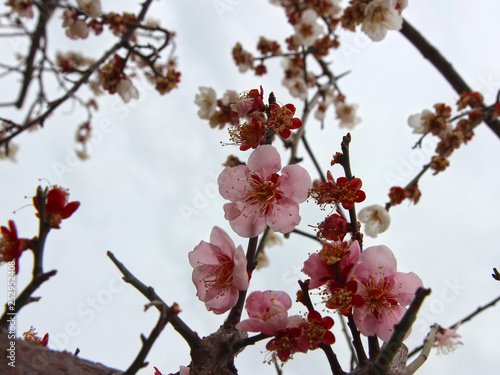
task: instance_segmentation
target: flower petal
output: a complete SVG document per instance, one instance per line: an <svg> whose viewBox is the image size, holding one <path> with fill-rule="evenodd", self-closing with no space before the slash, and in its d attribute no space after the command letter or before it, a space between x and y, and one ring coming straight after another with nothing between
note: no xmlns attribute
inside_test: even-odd
<svg viewBox="0 0 500 375"><path fill-rule="evenodd" d="M281 159L278 151L273 146L269 145L261 145L254 151L253 151L248 160L248 168L253 171L259 173L262 178L267 179L271 174L276 173L281 170Z"/></svg>

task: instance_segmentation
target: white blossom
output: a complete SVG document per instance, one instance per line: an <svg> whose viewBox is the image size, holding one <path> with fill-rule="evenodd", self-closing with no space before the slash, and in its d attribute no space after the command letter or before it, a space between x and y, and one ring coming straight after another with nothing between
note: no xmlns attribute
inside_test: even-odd
<svg viewBox="0 0 500 375"><path fill-rule="evenodd" d="M347 104L341 101L337 101L335 104L336 115L341 121L339 125L341 128L345 128L352 129L356 125L361 122L361 118L356 116L356 111L358 107L356 104Z"/></svg>
<svg viewBox="0 0 500 375"><path fill-rule="evenodd" d="M294 38L296 43L306 46L310 46L313 45L318 36L324 32L324 27L316 22L318 17L317 13L312 9L307 9L302 13L301 20L299 23L295 25L295 32Z"/></svg>
<svg viewBox="0 0 500 375"><path fill-rule="evenodd" d="M217 101L216 93L214 89L210 87L199 87L200 94L196 94L194 103L198 105L200 108L198 112L198 116L202 119L210 119L216 111Z"/></svg>
<svg viewBox="0 0 500 375"><path fill-rule="evenodd" d="M127 103L132 99L138 99L139 95L139 93L137 89L128 78L122 78L118 83L116 87L116 91L120 96L125 103Z"/></svg>
<svg viewBox="0 0 500 375"><path fill-rule="evenodd" d="M396 10L397 0L373 0L365 9L365 15L366 17L362 24L362 31L366 33L373 41L381 41L386 35L388 30L401 30L403 21L400 13Z"/></svg>
<svg viewBox="0 0 500 375"><path fill-rule="evenodd" d="M408 121L408 125L413 129L413 133L418 134L424 134L428 132L430 128L429 123L429 119L435 115L429 110L423 110L421 114L416 114L409 116Z"/></svg>
<svg viewBox="0 0 500 375"><path fill-rule="evenodd" d="M389 214L385 209L385 208L379 205L372 205L362 209L358 214L359 221L365 224L364 228L366 235L371 237L376 238L378 234L383 232L387 230L389 226L390 222L390 218Z"/></svg>
<svg viewBox="0 0 500 375"><path fill-rule="evenodd" d="M295 97L299 98L304 101L307 97L307 86L305 82L302 78L296 77L288 79L285 78L282 83L285 86L289 89L290 94Z"/></svg>
<svg viewBox="0 0 500 375"><path fill-rule="evenodd" d="M92 18L96 18L100 16L102 11L101 10L101 4L100 0L77 0L78 7L86 14L90 17Z"/></svg>

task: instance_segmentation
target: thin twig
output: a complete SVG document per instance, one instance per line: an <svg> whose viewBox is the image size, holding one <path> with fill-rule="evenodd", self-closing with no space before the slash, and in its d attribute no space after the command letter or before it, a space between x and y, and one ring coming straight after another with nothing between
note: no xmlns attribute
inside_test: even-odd
<svg viewBox="0 0 500 375"><path fill-rule="evenodd" d="M450 326L448 329L454 329L459 325L471 320L476 316L485 310L493 306L498 302L500 301L500 295L493 300L487 304L483 306L479 307L473 312L465 317L461 320ZM408 357L410 357L416 354L422 350L423 346L423 345L420 346L415 348L409 353Z"/></svg>
<svg viewBox="0 0 500 375"><path fill-rule="evenodd" d="M160 316L157 323L147 339L143 340L143 344L141 349L137 356L133 362L129 367L122 375L135 375L139 370L148 364L144 362L146 358L154 343L159 336L162 331L171 318L177 315L173 308L171 309L161 301L157 300L159 301L154 301L144 307L146 311L152 304L160 310Z"/></svg>
<svg viewBox="0 0 500 375"><path fill-rule="evenodd" d="M112 252L108 251L107 255L117 267L124 276L123 280L133 286L151 302L160 301L168 307L168 306L156 293L152 287L148 287L139 280L119 261L117 259ZM170 318L170 322L173 327L186 341L192 350L196 348L200 345L201 341L197 333L193 331L176 315ZM155 305L157 308L161 312L161 308Z"/></svg>

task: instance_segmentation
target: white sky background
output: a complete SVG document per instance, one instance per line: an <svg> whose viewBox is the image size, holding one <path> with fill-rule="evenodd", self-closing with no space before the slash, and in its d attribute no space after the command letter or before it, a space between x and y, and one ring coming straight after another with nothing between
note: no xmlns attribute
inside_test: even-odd
<svg viewBox="0 0 500 375"><path fill-rule="evenodd" d="M194 98L199 86L213 86L220 98L227 88L242 91L263 86L266 97L272 90L281 104L292 103L302 110L299 100L292 98L281 84L282 72L278 61L268 64L269 76L255 77L252 73L240 74L231 59L231 49L238 40L252 52L260 35L283 42L293 32L281 9L263 1L220 1L231 6L231 10L219 17L212 1L162 1L156 2L149 14L178 35L176 54L182 74L179 88L161 98L147 83L140 88L140 99L125 106L117 96L99 98L101 109L94 115L93 126L108 131L92 145L92 159L80 163L73 154L75 127L85 120L84 112L68 106L47 121L44 131L24 134L14 141L21 146L16 163L0 162L0 226L15 219L20 237L34 237L38 226L33 207L19 208L29 204L41 177L70 189L71 199L82 202L77 212L49 235L45 250L44 269L57 269L59 273L37 291L40 302L27 306L18 314L18 335L34 326L40 334L50 333L49 347L72 352L79 347L81 356L125 371L140 349L140 333L148 335L158 319L157 311L142 312L147 300L134 288L121 282L119 273L105 254L109 249L144 283L153 286L166 303L179 302L182 319L202 337L215 331L225 318L208 312L195 295L187 253L202 240L208 240L212 226L217 225L229 231L236 243L246 246L247 241L232 233L222 214L223 199L215 193L215 181L228 154L234 153L244 160L249 156L233 146L220 147L220 141L228 141L227 131L212 130L206 121L198 119ZM433 322L449 326L499 295L500 285L491 278L492 267L500 267L500 258L494 236L500 222L497 196L499 177L497 166L500 156L499 139L483 124L471 142L454 153L448 170L433 177L429 172L421 180L422 201L414 207L403 204L391 209L392 227L376 239L365 237L365 247L381 244L389 246L397 256L400 272L415 271L433 292L426 301L407 345L411 348L419 344ZM351 163L354 174L362 179L367 198L358 208L373 204L385 204L390 186L407 184L431 154L410 149L418 138L407 125L407 117L443 101L454 108L457 96L449 85L399 32L390 32L384 41L374 44L361 34L342 33L344 44L331 58L334 73L352 72L339 83L349 103L357 103L363 122L352 131ZM491 1L453 1L412 1L402 15L438 47L471 86L484 94L488 104L493 102L500 87L498 3ZM438 356L433 352L420 374L487 373L498 367L499 307L488 310L458 330L465 345L450 356ZM295 294L302 264L310 252L319 249L315 242L293 235L283 246L269 248L270 267L254 273L249 291L273 289ZM152 374L156 365L163 373L176 372L179 365L189 365L189 347L168 325L147 359L152 364L139 374ZM345 133L329 109L324 131L313 117L307 124L307 136L325 172ZM276 374L274 368L265 364L265 342L260 342L237 357L236 366L242 374ZM319 351L298 355L284 366L284 375L330 372L324 353ZM108 45L109 38L92 36L82 43L57 35L59 20L54 20L54 39L49 46L52 51L82 49L91 56ZM302 230L321 221L325 215L311 202L301 205ZM30 279L32 267L31 253L22 255L18 286L19 294ZM335 350L346 370L349 357L337 316ZM25 43L12 39L5 48L13 52L25 52ZM313 178L317 177L303 148L299 151ZM104 11L117 10L116 1L103 1ZM186 219L180 208L194 208L197 212ZM17 90L2 83L3 98ZM136 12L139 8L135 1L126 1L128 10ZM69 166L67 173L56 173L55 166L62 164ZM6 266L0 268L0 279L6 280ZM6 288L0 288L0 299L5 300ZM306 310L296 304L290 313ZM341 169L332 169L335 177L341 176ZM288 153L282 149L283 161L288 161Z"/></svg>

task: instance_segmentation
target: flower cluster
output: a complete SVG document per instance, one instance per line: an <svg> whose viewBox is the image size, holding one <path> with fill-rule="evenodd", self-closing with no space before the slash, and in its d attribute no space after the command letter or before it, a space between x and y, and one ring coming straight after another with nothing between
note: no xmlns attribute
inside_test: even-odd
<svg viewBox="0 0 500 375"><path fill-rule="evenodd" d="M322 296L327 308L337 310L345 316L353 316L356 326L362 334L367 336L376 335L387 343L394 330L394 325L398 323L406 311L405 307L411 303L418 288L423 286L419 277L413 273L405 273L397 272L397 262L391 250L385 246L373 246L360 253L359 243L355 241L349 245L345 243L325 243L321 252L312 254L304 264L303 272L310 276L310 289L322 288Z"/></svg>
<svg viewBox="0 0 500 375"><path fill-rule="evenodd" d="M198 114L200 118L209 120L212 127L218 126L222 128L228 123L232 125L229 129L229 133L232 144L239 145L242 151L256 148L265 142L269 135L276 134L285 139L291 136L291 130L300 128L302 124L299 118L294 117L296 110L295 106L291 104L281 105L274 101L268 106L264 104L263 89L253 89L240 95L233 91L227 91L222 99L218 99L214 89L207 87L199 87L200 93L195 96L195 104L199 106ZM239 123L241 118L247 119L243 123Z"/></svg>
<svg viewBox="0 0 500 375"><path fill-rule="evenodd" d="M103 22L96 19L101 16L101 5L100 0L77 0L78 7L80 8L81 12L77 12L77 10L72 8L67 8L63 14L63 22L62 26L66 29L66 36L72 39L86 39L89 35L90 30L92 30L98 35L102 32L103 26Z"/></svg>
<svg viewBox="0 0 500 375"><path fill-rule="evenodd" d="M259 332L269 337L274 337L266 344L266 349L276 353L277 357L283 362L291 358L294 353L301 352L305 353L309 350L315 350L322 344L332 345L335 341L335 336L329 330L334 326L334 321L329 317L323 317L315 310L310 311L306 319L298 315L288 316L288 311L293 303L286 292L268 290L263 292L259 291L252 292L248 297L245 307L249 318L238 323L235 328L249 332Z"/></svg>
<svg viewBox="0 0 500 375"><path fill-rule="evenodd" d="M129 102L132 99L138 99L139 93L136 87L132 83L129 77L124 74L125 60L116 53L113 58L109 62L102 66L99 72L99 81L103 88L111 94L118 93L125 103Z"/></svg>
<svg viewBox="0 0 500 375"><path fill-rule="evenodd" d="M53 186L48 190L43 191L39 188L37 195L33 197L33 205L37 211L36 215L39 219L41 213L43 213L47 231L51 229L59 229L61 221L68 218L78 209L80 202L68 202L69 193L63 188L57 186ZM19 238L15 221L9 220L8 226L0 226L0 263L4 263L14 261L16 275L19 271L19 259L24 251L28 249L35 250L37 245L37 236L31 239L23 238ZM43 199L42 206L40 206L39 198Z"/></svg>
<svg viewBox="0 0 500 375"><path fill-rule="evenodd" d="M436 154L431 161L430 168L434 170L434 175L446 169L449 164L449 157L455 149L459 148L462 144L466 144L474 135L473 129L487 116L483 111L481 107L483 103L483 95L477 92L463 92L456 103L458 112L468 108L468 110L452 119L452 108L442 103L434 104L434 112L426 109L419 114L411 115L408 120L408 124L412 127L414 133L424 135L430 133L436 136L440 139L436 148ZM451 122L458 118L454 127Z"/></svg>
<svg viewBox="0 0 500 375"><path fill-rule="evenodd" d="M359 203L364 201L366 197L364 191L360 190L362 186L362 181L358 178L354 178L350 180L345 177L339 177L336 181L330 171L327 171L327 181L321 183L317 186L313 187L310 192L310 196L315 200L317 204L321 206L337 204L341 204L343 208L348 210L353 208L355 203Z"/></svg>

